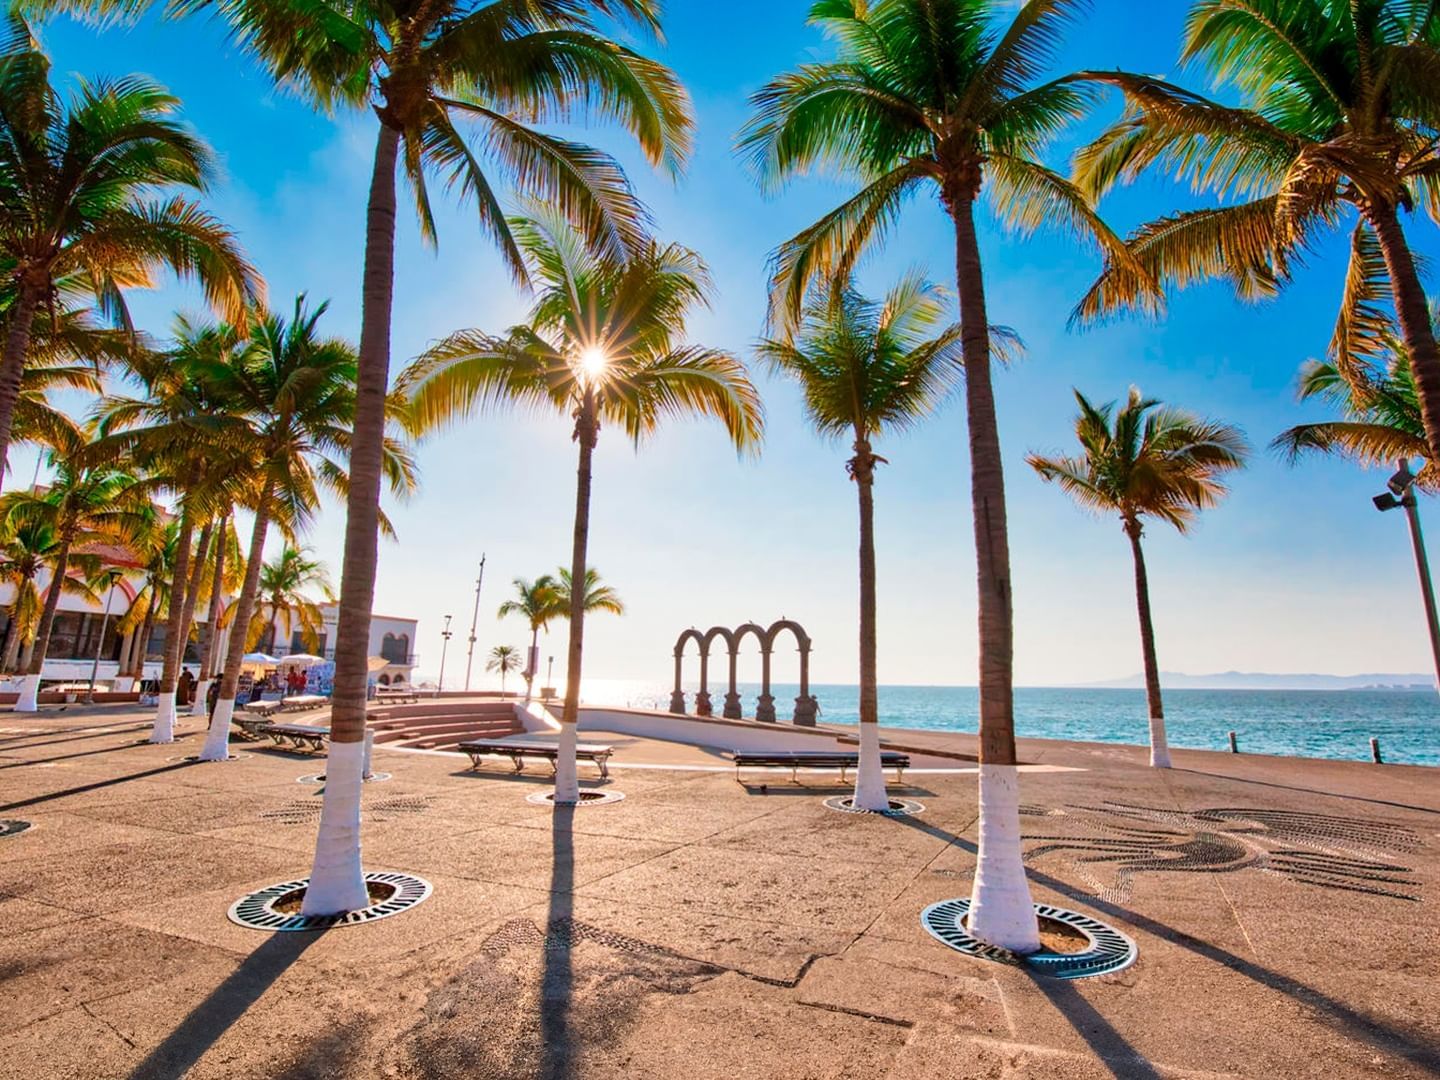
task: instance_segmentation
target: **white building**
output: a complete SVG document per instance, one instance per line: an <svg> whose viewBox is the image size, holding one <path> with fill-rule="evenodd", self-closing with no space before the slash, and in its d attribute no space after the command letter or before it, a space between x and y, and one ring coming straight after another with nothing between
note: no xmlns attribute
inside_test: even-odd
<svg viewBox="0 0 1440 1080"><path fill-rule="evenodd" d="M385 665L372 664L371 677L378 685L385 686L411 683L416 656L413 650L416 637L417 619L372 614L368 646L368 656L386 661ZM323 628L318 653L333 663L338 619L338 604L322 604ZM304 651L297 634L288 652Z"/></svg>

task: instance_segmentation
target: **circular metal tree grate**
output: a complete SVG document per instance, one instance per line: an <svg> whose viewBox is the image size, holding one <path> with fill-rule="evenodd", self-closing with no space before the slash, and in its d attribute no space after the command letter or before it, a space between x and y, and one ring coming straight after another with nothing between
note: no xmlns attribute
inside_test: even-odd
<svg viewBox="0 0 1440 1080"><path fill-rule="evenodd" d="M297 778L298 783L306 784L323 785L326 779L326 774L310 774ZM375 772L363 778L364 782L369 783L387 781L393 779L392 774L385 772Z"/></svg>
<svg viewBox="0 0 1440 1080"><path fill-rule="evenodd" d="M875 811L858 808L854 805L854 796L833 796L823 800L824 805L830 809L853 814L874 814L879 816L896 817L910 816L924 812L924 804L916 800L888 798L888 809Z"/></svg>
<svg viewBox="0 0 1440 1080"><path fill-rule="evenodd" d="M166 759L172 761L180 761L196 763L217 763L215 762L205 761L197 754L185 755L174 756ZM231 762L248 758L251 755L245 754L229 754L225 760Z"/></svg>
<svg viewBox="0 0 1440 1080"><path fill-rule="evenodd" d="M623 800L625 796L622 792L611 790L604 791L582 790L579 794L579 801L572 803L556 803L553 791L537 792L526 796L527 803L543 805L562 805L576 807L583 807L605 805Z"/></svg>
<svg viewBox="0 0 1440 1080"><path fill-rule="evenodd" d="M0 819L0 837L13 836L23 832L31 828L33 823L16 819Z"/></svg>
<svg viewBox="0 0 1440 1080"><path fill-rule="evenodd" d="M276 884L243 897L230 908L228 915L233 922L246 927L270 931L314 931L375 921L401 912L417 905L429 897L432 891L430 883L416 876L402 873L372 872L364 874L367 884L388 886L393 890L388 897L365 908L334 916L305 916L297 913L289 914L275 910L274 904L308 887L309 877Z"/></svg>
<svg viewBox="0 0 1440 1080"><path fill-rule="evenodd" d="M1002 948L985 944L969 934L963 922L971 904L967 897L941 901L928 907L921 914L922 925L932 936L953 949L979 958L1026 967L1055 978L1074 979L1112 973L1130 966L1139 955L1134 942L1121 932L1084 914L1042 904L1034 904L1036 915L1079 931L1089 940L1089 947L1081 952L1063 953L1046 950L1026 955L1017 954Z"/></svg>

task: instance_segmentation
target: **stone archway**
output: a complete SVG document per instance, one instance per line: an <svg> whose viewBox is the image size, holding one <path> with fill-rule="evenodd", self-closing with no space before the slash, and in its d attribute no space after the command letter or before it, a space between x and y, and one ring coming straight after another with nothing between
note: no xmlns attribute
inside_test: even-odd
<svg viewBox="0 0 1440 1080"><path fill-rule="evenodd" d="M809 674L808 667L811 648L811 641L802 626L796 622L782 618L770 626L767 631L770 649L773 650L775 642L782 632L789 631L795 640L799 654L799 691L791 721L798 726L815 726L818 710L818 700L809 692ZM769 655L767 651L767 673Z"/></svg>
<svg viewBox="0 0 1440 1080"><path fill-rule="evenodd" d="M693 627L680 633L674 648L674 682L669 711L682 716L685 712L685 695L683 691L683 659L687 642L694 640L699 650L700 681L695 703L697 716L713 716L708 683L708 665L710 649L716 638L724 639L728 654L728 680L721 716L731 719L743 718L743 710L737 684L738 652L746 637L753 634L760 646L762 662L761 694L757 697L755 720L774 724L777 719L771 687L771 660L776 639L786 630L794 637L800 657L799 694L796 698L791 722L801 726L814 726L819 709L817 700L809 691L809 661L812 643L804 628L795 621L782 618L766 628L754 623L745 623L733 629L716 626L702 634Z"/></svg>

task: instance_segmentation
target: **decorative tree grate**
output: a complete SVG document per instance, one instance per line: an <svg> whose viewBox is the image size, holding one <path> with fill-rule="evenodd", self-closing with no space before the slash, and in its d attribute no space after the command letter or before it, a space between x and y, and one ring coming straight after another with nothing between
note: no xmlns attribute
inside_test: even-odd
<svg viewBox="0 0 1440 1080"><path fill-rule="evenodd" d="M1121 932L1084 914L1042 904L1034 904L1036 915L1078 930L1089 940L1089 947L1082 952L1062 953L1047 950L1025 955L983 943L969 934L963 922L971 904L967 897L941 901L928 907L921 914L922 925L935 938L953 949L983 959L1019 966L1059 979L1077 979L1116 972L1128 967L1136 960L1138 952L1134 942Z"/></svg>
<svg viewBox="0 0 1440 1080"><path fill-rule="evenodd" d="M553 791L537 792L526 796L527 803L542 805L562 805L576 807L598 806L618 802L625 798L624 793L616 790L597 791L593 790L580 790L579 801L574 803L556 803Z"/></svg>
<svg viewBox="0 0 1440 1080"><path fill-rule="evenodd" d="M298 783L314 785L323 785L326 780L326 774L307 774L296 779ZM365 783L371 783L388 781L393 778L392 774L385 772L374 772L363 778Z"/></svg>
<svg viewBox="0 0 1440 1080"><path fill-rule="evenodd" d="M823 800L824 805L830 809L853 814L873 814L878 816L895 817L911 816L923 812L925 808L924 804L912 799L888 799L889 809L874 811L855 807L853 796L833 796Z"/></svg>
<svg viewBox="0 0 1440 1080"><path fill-rule="evenodd" d="M0 819L0 837L5 837L17 835L33 827L31 822L15 819Z"/></svg>
<svg viewBox="0 0 1440 1080"><path fill-rule="evenodd" d="M276 903L308 886L309 877L276 884L243 897L230 908L228 915L232 921L245 927L269 931L315 931L370 922L397 914L419 904L429 897L432 891L430 883L418 877L403 873L372 872L365 874L365 882L389 886L394 890L387 898L362 909L332 916L308 916L280 912L273 909Z"/></svg>

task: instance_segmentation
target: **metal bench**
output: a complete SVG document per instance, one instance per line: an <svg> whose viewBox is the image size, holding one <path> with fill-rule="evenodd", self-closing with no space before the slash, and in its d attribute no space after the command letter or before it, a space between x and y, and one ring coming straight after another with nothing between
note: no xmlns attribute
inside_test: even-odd
<svg viewBox="0 0 1440 1080"><path fill-rule="evenodd" d="M510 758L516 773L522 772L525 758L535 758L547 760L556 769L557 743L537 741L469 740L458 744L458 748L470 757L472 769L479 769L482 756L505 756ZM614 753L611 745L578 743L576 747L576 759L589 761L597 765L602 778L608 778L607 760Z"/></svg>
<svg viewBox="0 0 1440 1080"><path fill-rule="evenodd" d="M270 724L270 712L255 716L232 715L232 723L241 729L242 737L251 741L257 741L260 736L260 729Z"/></svg>
<svg viewBox="0 0 1440 1080"><path fill-rule="evenodd" d="M258 716L268 718L283 710L283 703L280 699L272 700L257 700L248 701L243 707L246 712L252 713Z"/></svg>
<svg viewBox="0 0 1440 1080"><path fill-rule="evenodd" d="M278 724L263 724L258 729L260 734L269 735L277 746L285 747L288 743L290 748L298 750L318 751L324 749L329 738L330 730L329 726L324 727L282 723Z"/></svg>
<svg viewBox="0 0 1440 1080"><path fill-rule="evenodd" d="M838 768L841 772L841 783L845 781L848 769L858 767L859 752L829 751L775 751L761 752L732 750L731 756L736 768L736 780L740 783L740 768L745 767L790 767L792 771L792 782L798 783L799 768L822 769ZM897 783L903 783L903 771L911 765L908 754L897 752L881 752L882 768L895 768Z"/></svg>
<svg viewBox="0 0 1440 1080"><path fill-rule="evenodd" d="M407 689L377 688L375 698L376 702L419 703L420 695L418 691Z"/></svg>

